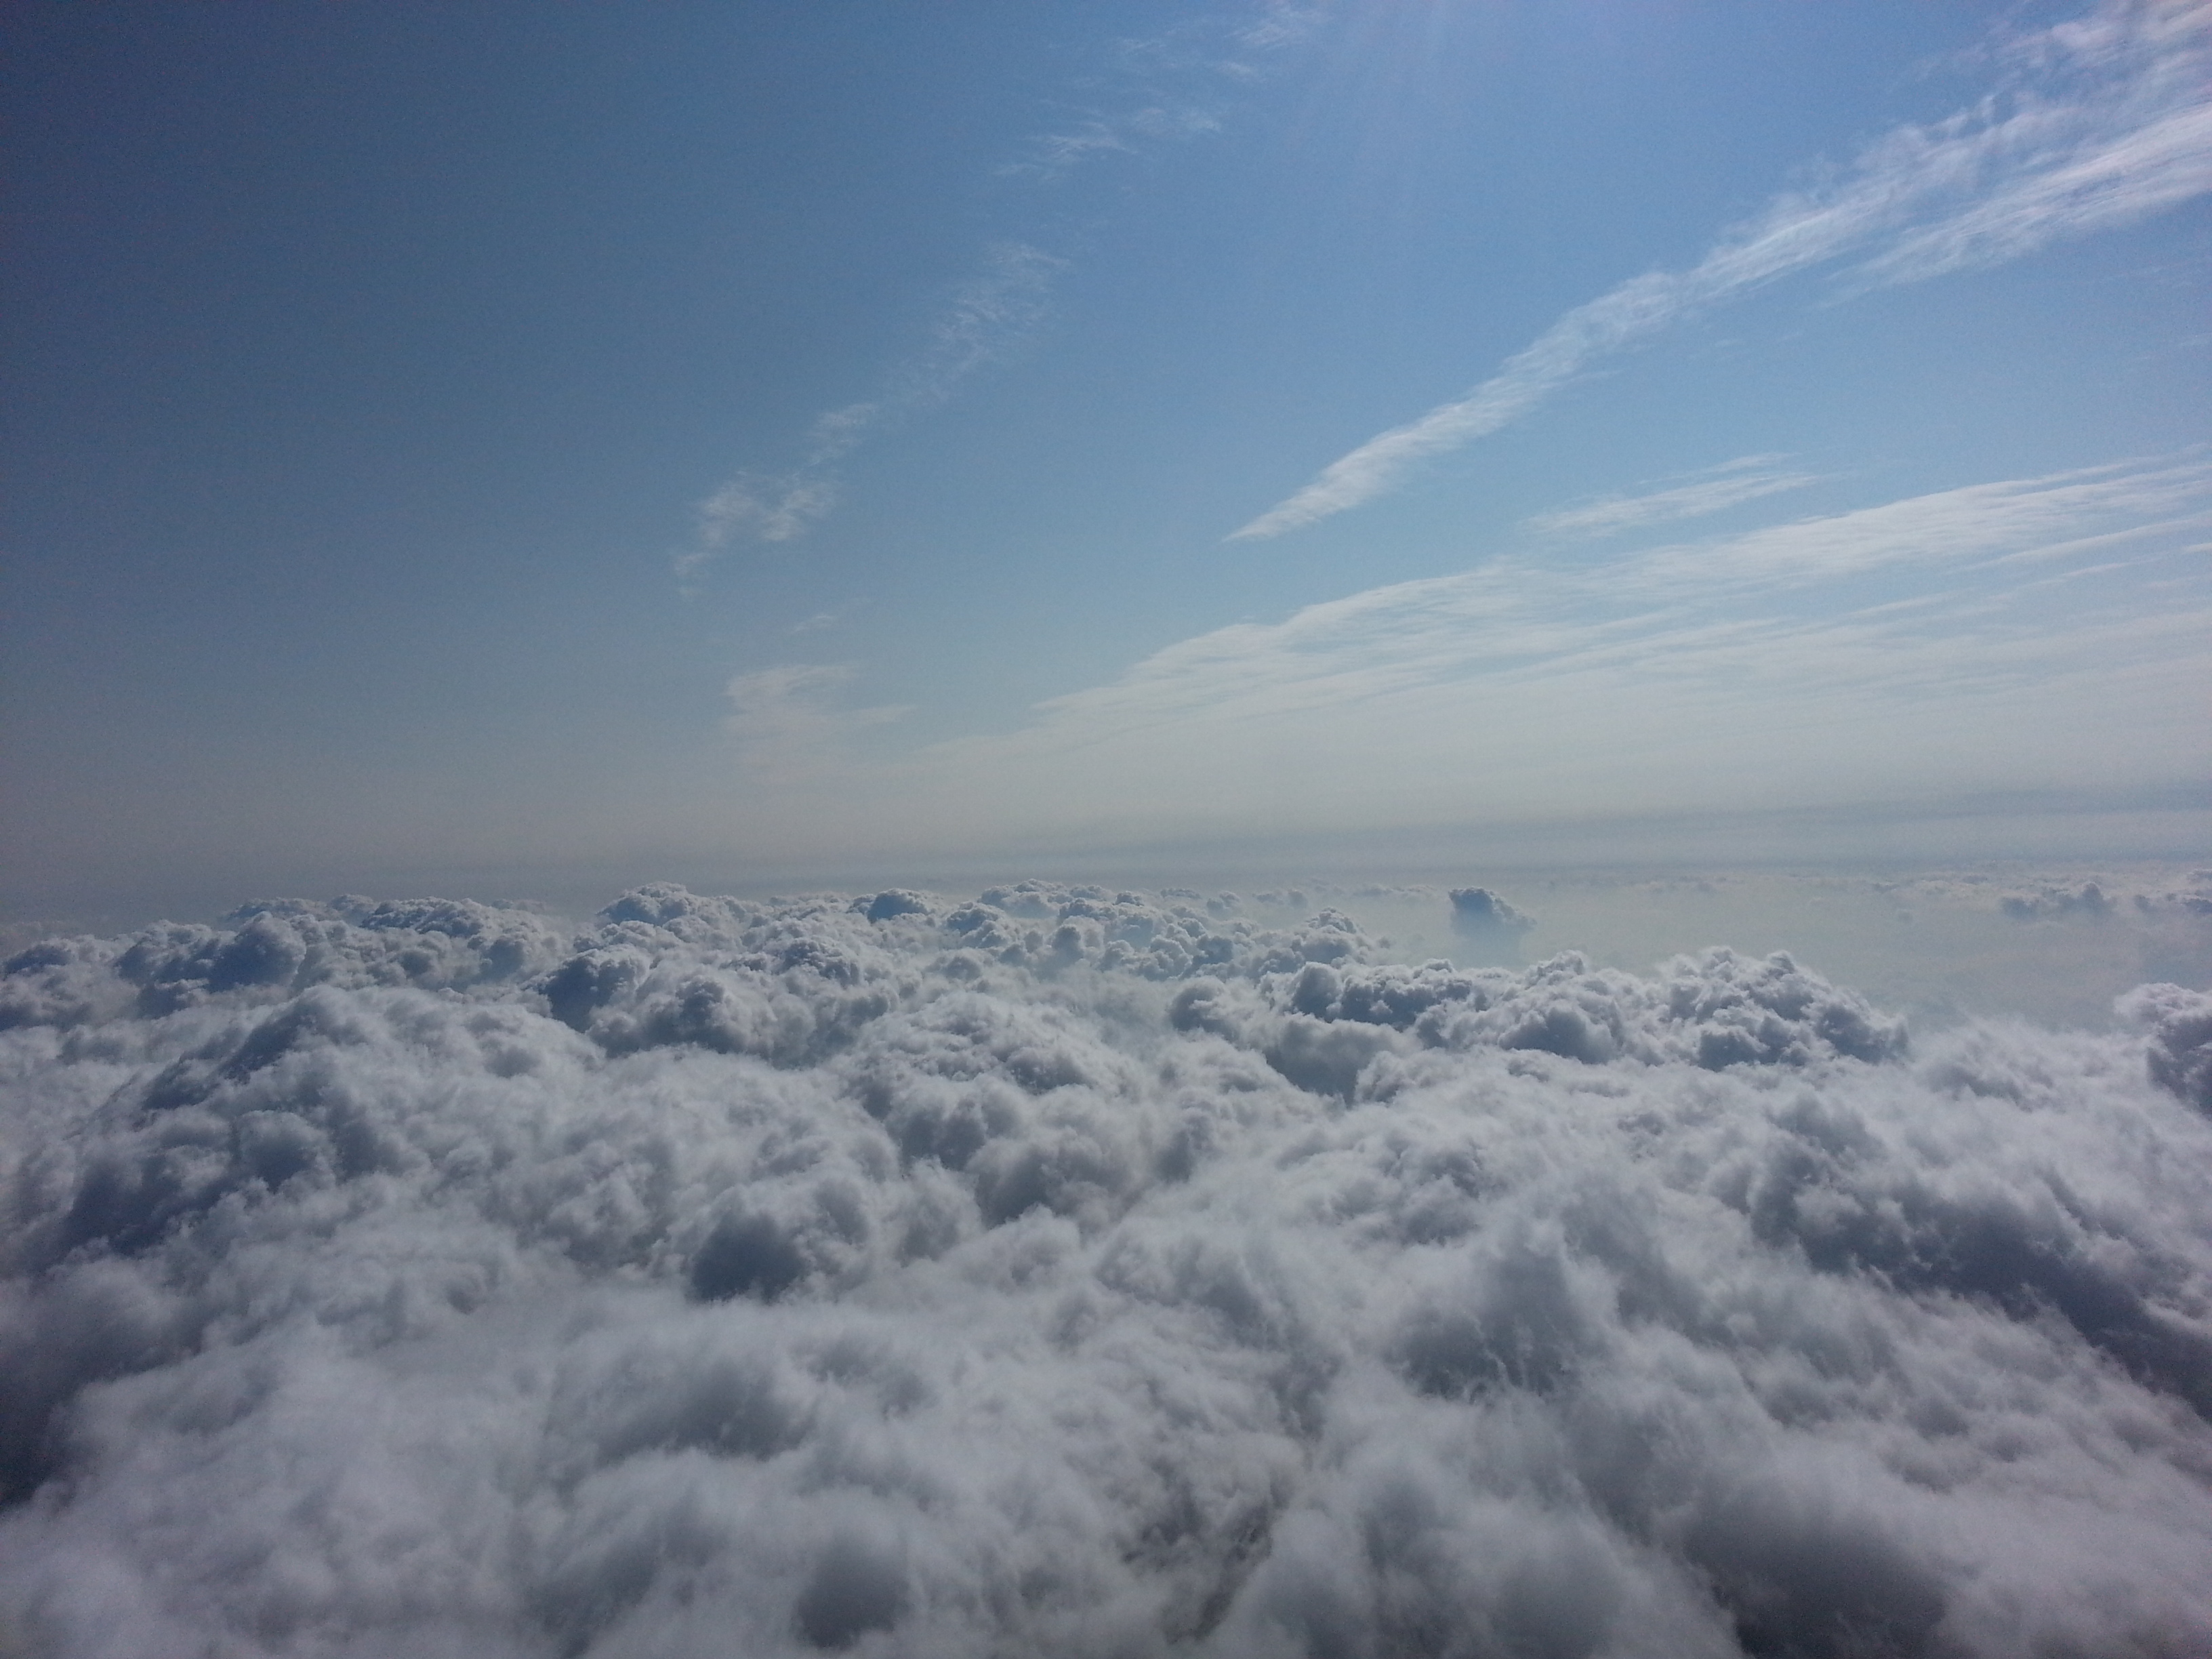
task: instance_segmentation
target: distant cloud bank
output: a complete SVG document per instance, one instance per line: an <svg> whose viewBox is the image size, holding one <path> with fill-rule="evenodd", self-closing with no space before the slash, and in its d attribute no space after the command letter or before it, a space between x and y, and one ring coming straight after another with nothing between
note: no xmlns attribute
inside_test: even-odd
<svg viewBox="0 0 2212 1659"><path fill-rule="evenodd" d="M531 911L449 901L256 903L222 923L37 943L0 975L0 1647L72 1659L240 1655L1317 1654L2180 1653L2212 1648L2212 995L2168 984L2131 992L2107 1034L1981 1023L1925 1038L1791 958L1707 951L1641 977L1562 956L1522 969L1402 963L1338 911L1273 927L1237 898L1020 882L959 901L908 890L757 902L641 887L576 934ZM1468 886L1450 900L1470 928L1526 931L1507 896Z"/></svg>

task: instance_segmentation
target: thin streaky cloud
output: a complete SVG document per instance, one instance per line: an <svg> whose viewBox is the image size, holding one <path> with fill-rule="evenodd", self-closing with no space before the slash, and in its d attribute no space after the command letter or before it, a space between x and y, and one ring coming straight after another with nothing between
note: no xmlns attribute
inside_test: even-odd
<svg viewBox="0 0 2212 1659"><path fill-rule="evenodd" d="M794 540L831 510L838 494L837 465L872 434L948 401L964 379L1012 351L1046 316L1048 287L1066 262L1026 243L1003 243L990 250L984 270L959 286L933 325L925 349L893 371L877 396L825 412L810 428L806 456L799 469L778 475L744 471L726 482L697 507L696 545L676 562L679 576L689 577L720 549L745 536L773 544Z"/></svg>
<svg viewBox="0 0 2212 1659"><path fill-rule="evenodd" d="M769 477L748 471L728 481L698 507L701 542L705 549L718 549L741 534L750 532L764 541L781 542L794 538L811 521L827 512L835 501L835 481L825 477L795 474Z"/></svg>
<svg viewBox="0 0 2212 1659"><path fill-rule="evenodd" d="M2006 555L2053 556L2059 548L2083 549L2121 532L2134 539L2191 531L2212 496L2212 464L2195 460L2175 465L2142 461L1955 489L1714 539L1628 554L1587 572L1560 572L1529 561L1499 560L1458 574L1417 579L1308 606L1278 623L1240 623L1165 647L1112 682L1046 702L1030 735L1049 744L1098 740L1109 732L1334 706L1441 682L1545 669L1616 640L1632 654L1656 628L1678 641L1765 624L1711 614L1731 602L1763 605L1817 583L1843 580L1877 568L1917 566L1931 574L1988 569ZM1591 599L1607 600L1607 611L1592 616Z"/></svg>
<svg viewBox="0 0 2212 1659"><path fill-rule="evenodd" d="M1498 430L1532 410L1601 358L1634 345L1692 316L1800 270L1859 254L1859 263L1839 273L1849 290L1912 282L2019 257L2046 245L2142 219L2212 191L2212 106L2206 98L2212 3L2187 0L2141 5L2112 0L2082 19L2011 43L2002 56L2017 67L2014 82L1939 124L1900 126L1869 147L1835 185L1780 197L1760 218L1729 233L1691 270L1646 272L1565 315L1473 392L1358 446L1285 500L1231 533L1230 540L1267 538L1314 524L1394 489L1419 463Z"/></svg>
<svg viewBox="0 0 2212 1659"><path fill-rule="evenodd" d="M2025 479L1966 486L1839 514L1804 519L1715 541L1659 547L1613 565L1605 573L1607 586L1647 591L1684 589L1707 592L1725 584L1796 585L1847 578L1889 565L2050 558L2123 535L2130 538L2184 528L2199 522L2212 490L2212 465L2200 460L2165 466L2131 461Z"/></svg>
<svg viewBox="0 0 2212 1659"><path fill-rule="evenodd" d="M956 289L947 307L933 323L928 343L921 351L892 372L877 397L835 409L818 417L810 430L809 467L827 469L852 452L874 430L945 403L968 376L1003 357L1047 316L1048 288L1068 262L1027 243L1006 242L989 249L983 270Z"/></svg>
<svg viewBox="0 0 2212 1659"><path fill-rule="evenodd" d="M2212 524L2212 509L2173 520L2081 538L2073 540L1993 556L1971 568L1996 568L2020 564L2043 564L2069 558L2093 550L2125 546L2150 536ZM2205 550L2203 545L2179 547L2175 551L2184 553Z"/></svg>
<svg viewBox="0 0 2212 1659"><path fill-rule="evenodd" d="M1030 156L1000 167L1000 174L1045 182L1055 181L1101 155L1135 154L1146 140L1186 141L1219 131L1224 123L1218 111L1200 105L1155 105L1111 115L1089 114L1066 130L1038 136Z"/></svg>
<svg viewBox="0 0 2212 1659"><path fill-rule="evenodd" d="M1736 505L1822 482L1825 475L1778 471L1771 465L1783 457L1752 456L1729 462L1698 476L1693 481L1642 495L1607 496L1580 506L1533 516L1524 521L1525 527L1541 534L1601 536L1649 526L1709 515Z"/></svg>
<svg viewBox="0 0 2212 1659"><path fill-rule="evenodd" d="M837 763L837 745L853 732L896 720L910 711L902 705L848 709L835 705L834 695L855 678L850 665L785 664L738 675L727 681L725 690L731 709L724 722L725 731L734 742L738 758L753 770L784 773L819 770Z"/></svg>
<svg viewBox="0 0 2212 1659"><path fill-rule="evenodd" d="M1010 776L1023 779L1024 808L1059 824L1139 836L1226 804L1309 827L1349 827L1362 812L1464 812L1472 791L1497 815L1638 806L1690 809L1717 789L1800 799L1919 776L1929 788L2014 787L2062 749L2083 764L2148 778L2208 752L2200 716L2212 598L2184 556L2212 495L2212 467L2164 460L1994 482L1675 548L1626 553L1585 569L1525 556L1393 585L1174 643L1108 681L1043 702L1021 729L927 744L892 769L913 784L917 817L957 814ZM2037 577L2071 563L2063 597L1998 566L2008 554L2037 555ZM1848 583L1872 569L1885 573L1880 603L1863 605ZM2123 533L2145 556L2114 562L2111 548ZM2184 579L2151 606L2147 598L2168 572Z"/></svg>
<svg viewBox="0 0 2212 1659"><path fill-rule="evenodd" d="M740 539L781 544L799 538L835 508L840 491L839 465L869 438L947 401L970 374L1004 358L1047 318L1051 285L1070 265L1069 260L1025 241L1008 240L988 248L981 269L957 289L921 351L891 370L876 395L826 411L809 427L803 460L788 471L744 470L697 504L693 545L672 560L680 585L687 589L716 556ZM1221 129L1225 116L1216 95L1224 88L1262 78L1262 60L1301 44L1322 19L1322 9L1261 0L1256 18L1200 17L1154 37L1116 42L1116 98L1111 109L1090 112L1066 130L1038 137L1029 155L998 168L1000 173L1054 183L1098 156L1197 138Z"/></svg>
<svg viewBox="0 0 2212 1659"><path fill-rule="evenodd" d="M1108 753L1124 757L1104 769L1163 767L1194 781L1232 755L1304 752L1310 731L1329 730L1391 790L1386 754L1409 774L1436 769L1431 748L1459 726L1513 724L1485 699L1510 693L1534 729L1555 730L1553 695L1569 684L1611 687L1586 699L1587 736L1630 699L1692 685L1743 718L1762 717L1741 693L1748 674L1809 718L1830 690L1887 701L1916 690L1930 696L2089 661L2111 673L2130 650L2156 651L2169 687L2203 670L2206 603L2200 578L2158 613L2035 615L2021 609L2033 584L2005 580L1997 568L2014 557L2051 565L2079 554L2115 576L2109 546L2171 538L2162 560L2185 554L2212 495L2212 462L2149 459L1964 487L1710 539L1620 554L1586 571L1530 559L1499 559L1455 574L1414 579L1304 607L1279 622L1237 623L1164 647L1111 680L1043 701L1020 730L927 744L903 763L908 775L987 791L987 780ZM1917 578L1923 591L1837 610L1817 590L1881 569ZM1360 710L1400 710L1365 726ZM836 683L810 681L800 690L818 696Z"/></svg>
<svg viewBox="0 0 2212 1659"><path fill-rule="evenodd" d="M1000 174L1054 184L1100 155L1138 154L1150 143L1184 142L1218 131L1227 121L1229 94L1266 78L1266 59L1301 45L1321 22L1326 9L1267 2L1254 21L1241 22L1222 15L1196 17L1155 36L1118 41L1105 81L1109 96L1073 113L1062 127L1035 136L1026 154L1000 167Z"/></svg>

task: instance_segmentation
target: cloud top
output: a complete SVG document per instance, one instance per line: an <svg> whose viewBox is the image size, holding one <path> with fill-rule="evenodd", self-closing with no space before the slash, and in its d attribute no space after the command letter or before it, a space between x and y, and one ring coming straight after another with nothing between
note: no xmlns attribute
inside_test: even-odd
<svg viewBox="0 0 2212 1659"><path fill-rule="evenodd" d="M974 374L1009 356L1048 317L1050 290L1072 261L1020 236L990 244L974 272L954 287L921 349L891 368L873 396L822 413L808 429L802 459L788 471L744 470L697 504L693 544L673 562L679 580L689 581L727 548L747 539L775 545L799 539L836 507L842 464L866 442L945 404ZM1058 185L1099 158L1194 140L1222 130L1231 90L1261 78L1268 64L1309 38L1320 21L1321 9L1262 0L1259 3L1188 19L1154 35L1116 40L1081 88L1097 95L996 171L1040 185Z"/></svg>
<svg viewBox="0 0 2212 1659"><path fill-rule="evenodd" d="M906 890L757 902L642 887L572 937L532 913L444 902L258 904L216 927L46 941L4 964L5 1208L0 1211L0 1620L33 1651L568 1655L1393 1652L1462 1638L1472 1650L1578 1653L2189 1651L2212 1639L2212 1320L2203 994L2148 987L2109 1034L1978 1024L1928 1041L1790 958L1711 951L1638 976L1564 956L1522 970L1396 963L1346 915L1263 927L1236 901L1025 882L959 900Z"/></svg>

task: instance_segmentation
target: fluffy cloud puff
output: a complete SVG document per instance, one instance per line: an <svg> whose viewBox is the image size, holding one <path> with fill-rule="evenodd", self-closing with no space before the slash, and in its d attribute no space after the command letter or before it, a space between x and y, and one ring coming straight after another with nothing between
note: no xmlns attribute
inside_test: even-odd
<svg viewBox="0 0 2212 1659"><path fill-rule="evenodd" d="M957 903L910 891L757 902L641 888L573 939L532 913L446 902L257 905L213 927L46 942L9 960L0 1002L5 1197L0 1301L0 1646L58 1655L1203 1654L1227 1656L2183 1655L2212 1646L2212 997L2166 986L2132 993L2111 1035L1983 1023L1912 1046L1900 1024L1789 959L1710 952L1641 978L1563 957L1524 970L1396 963L1346 915L1267 930L1227 900L1024 883Z"/></svg>

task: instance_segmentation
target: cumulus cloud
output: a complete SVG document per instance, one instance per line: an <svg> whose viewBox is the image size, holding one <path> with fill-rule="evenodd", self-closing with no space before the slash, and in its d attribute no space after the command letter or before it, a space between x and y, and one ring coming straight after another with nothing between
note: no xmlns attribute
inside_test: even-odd
<svg viewBox="0 0 2212 1659"><path fill-rule="evenodd" d="M2148 1061L2153 1079L2206 1114L2212 1115L2212 996L2166 983L2143 987L2120 1000L2119 1012L2148 1030L2151 1040Z"/></svg>
<svg viewBox="0 0 2212 1659"><path fill-rule="evenodd" d="M1511 424L1603 358L1644 343L1678 323L1802 270L1832 265L1844 291L1915 282L2018 258L2050 244L2136 222L2212 191L2212 106L2203 92L2212 58L2212 8L2200 0L2109 0L2073 21L2008 41L1993 56L2004 74L1985 97L1936 124L1901 125L1875 142L1834 179L1777 198L1760 216L1726 232L1699 263L1686 271L1648 271L1567 313L1470 392L1370 440L1333 463L1301 489L1233 532L1230 540L1272 538L1346 511L1396 487L1418 464Z"/></svg>
<svg viewBox="0 0 2212 1659"><path fill-rule="evenodd" d="M574 933L533 913L446 901L256 904L216 926L46 941L6 962L0 1050L0 1628L31 1652L72 1655L1221 1654L2185 1653L2212 1643L2212 1145L2203 993L2147 986L2105 1034L1985 1023L1924 1038L1791 958L1711 951L1640 976L1563 956L1524 969L1396 963L1347 915L1266 928L1237 901L1025 881L960 900L906 889L757 902L641 887Z"/></svg>
<svg viewBox="0 0 2212 1659"><path fill-rule="evenodd" d="M1508 962L1517 960L1521 938L1534 927L1535 921L1486 888L1473 887L1450 890L1453 933L1478 962Z"/></svg>

